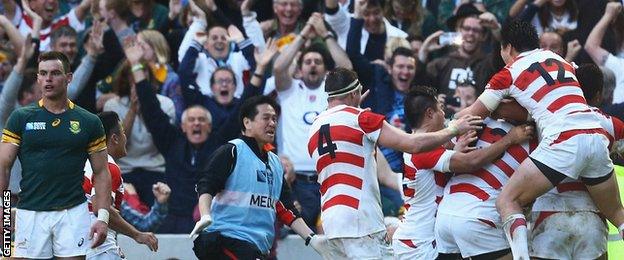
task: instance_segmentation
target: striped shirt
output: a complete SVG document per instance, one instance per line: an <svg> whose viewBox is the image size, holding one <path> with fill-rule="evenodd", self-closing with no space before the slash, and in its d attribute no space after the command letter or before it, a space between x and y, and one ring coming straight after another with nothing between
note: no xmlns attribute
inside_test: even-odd
<svg viewBox="0 0 624 260"><path fill-rule="evenodd" d="M345 105L341 105L329 109L321 113L312 124L308 146L308 153L314 159L316 170L319 175L318 181L321 185L321 218L324 231L329 238L360 237L384 230L383 216L381 206L380 194L376 171L375 146L383 125L384 117L366 110Z"/></svg>

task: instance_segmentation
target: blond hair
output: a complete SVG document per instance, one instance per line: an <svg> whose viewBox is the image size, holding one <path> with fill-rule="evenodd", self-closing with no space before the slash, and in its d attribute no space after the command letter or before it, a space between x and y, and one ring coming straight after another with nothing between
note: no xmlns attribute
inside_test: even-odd
<svg viewBox="0 0 624 260"><path fill-rule="evenodd" d="M153 30L141 30L138 34L141 38L151 46L154 51L158 63L165 64L169 62L170 52L170 48L165 38L159 31Z"/></svg>
<svg viewBox="0 0 624 260"><path fill-rule="evenodd" d="M385 45L384 55L384 59L387 63L390 60L394 51L395 50L400 47L404 47L410 49L411 49L411 45L410 44L405 38L397 37L389 37Z"/></svg>

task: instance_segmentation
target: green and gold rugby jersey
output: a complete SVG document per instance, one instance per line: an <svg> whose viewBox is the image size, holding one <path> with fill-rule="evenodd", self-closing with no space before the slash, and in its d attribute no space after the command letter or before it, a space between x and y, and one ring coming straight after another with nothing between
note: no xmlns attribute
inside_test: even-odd
<svg viewBox="0 0 624 260"><path fill-rule="evenodd" d="M82 187L84 166L89 155L106 149L106 140L104 130L99 118L95 115L69 101L69 108L61 114L54 114L43 108L43 99L39 102L16 110L10 115L2 134L2 142L9 143L19 146L18 157L22 166L22 177L17 208L38 211L49 211L70 208L81 203L86 200Z"/></svg>

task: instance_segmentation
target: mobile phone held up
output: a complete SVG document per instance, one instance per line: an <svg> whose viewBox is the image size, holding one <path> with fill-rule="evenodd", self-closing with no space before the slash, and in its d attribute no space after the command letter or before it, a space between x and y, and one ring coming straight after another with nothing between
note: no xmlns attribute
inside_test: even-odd
<svg viewBox="0 0 624 260"><path fill-rule="evenodd" d="M445 32L439 36L439 43L441 46L456 45L461 45L463 39L462 38L461 34L457 32Z"/></svg>

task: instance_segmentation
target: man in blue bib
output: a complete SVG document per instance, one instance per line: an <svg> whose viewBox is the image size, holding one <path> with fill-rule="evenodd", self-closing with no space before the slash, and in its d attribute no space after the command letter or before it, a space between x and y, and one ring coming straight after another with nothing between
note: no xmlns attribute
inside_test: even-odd
<svg viewBox="0 0 624 260"><path fill-rule="evenodd" d="M274 141L279 108L275 101L265 96L257 96L249 99L242 104L239 118L242 129L242 136L222 146L214 152L209 162L208 167L197 186L199 196L199 208L201 216L190 236L203 231L195 242L194 251L199 259L219 259L223 258L252 259L266 259L275 237L275 223L277 218L289 226L316 250L320 251L327 239L321 235L316 236L300 217L298 212L293 206L289 188L284 179L284 170L277 155L265 148Z"/></svg>

